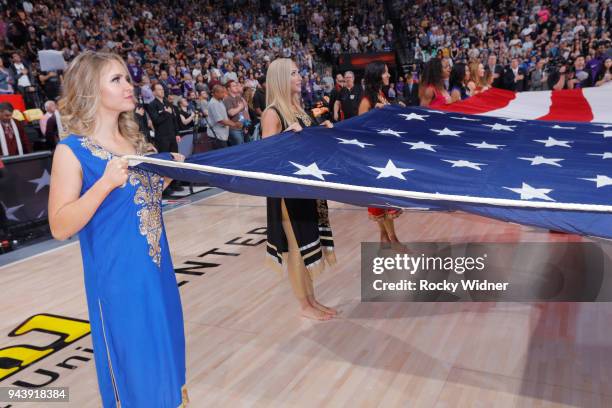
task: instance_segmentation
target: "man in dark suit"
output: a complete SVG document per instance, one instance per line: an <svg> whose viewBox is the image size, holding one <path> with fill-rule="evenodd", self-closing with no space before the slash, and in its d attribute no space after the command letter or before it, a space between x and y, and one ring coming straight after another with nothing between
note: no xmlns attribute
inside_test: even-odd
<svg viewBox="0 0 612 408"><path fill-rule="evenodd" d="M155 99L147 105L147 109L155 130L155 144L158 152L178 152L178 146L179 130L178 119L175 114L173 107L168 101L164 99L165 94L164 87L159 83L155 83L152 89ZM175 179L167 189L177 191L182 189Z"/></svg>
<svg viewBox="0 0 612 408"><path fill-rule="evenodd" d="M418 93L419 84L414 81L414 76L412 72L407 75L407 81L404 87L403 92L403 96L406 106L419 106L420 103Z"/></svg>
<svg viewBox="0 0 612 408"><path fill-rule="evenodd" d="M491 54L488 58L487 67L492 74L493 74L493 78L492 87L499 88L504 88L504 69L502 65L497 64L497 57L495 54Z"/></svg>
<svg viewBox="0 0 612 408"><path fill-rule="evenodd" d="M177 139L178 132L177 119L174 113L172 106L164 99L165 93L163 86L158 83L153 86L153 93L155 98L147 107L148 112L153 124L155 131L155 144L159 152L178 152Z"/></svg>
<svg viewBox="0 0 612 408"><path fill-rule="evenodd" d="M506 70L504 77L504 88L513 91L517 92L521 92L525 90L526 75L525 70L519 67L519 58L512 58L510 66Z"/></svg>

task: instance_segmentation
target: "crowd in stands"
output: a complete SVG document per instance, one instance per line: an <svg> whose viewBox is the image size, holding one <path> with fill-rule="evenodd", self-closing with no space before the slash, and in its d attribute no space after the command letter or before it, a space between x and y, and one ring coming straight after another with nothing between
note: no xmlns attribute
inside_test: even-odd
<svg viewBox="0 0 612 408"><path fill-rule="evenodd" d="M357 98L362 78L354 73L333 75L333 65L340 54L393 51L394 30L404 29L410 39L414 64L410 72L395 75L386 91L387 98L409 105L422 104L424 85L434 85L446 103L470 97L491 87L505 88L513 91L567 89L602 85L612 80L612 61L609 54L612 2L605 0L521 0L517 1L435 0L406 2L399 20L406 26L392 27L381 0L332 1L310 0L261 2L249 0L201 1L190 0L132 1L67 0L61 1L42 0L36 2L18 0L0 3L0 94L22 94L27 108L40 108L59 122L53 103L60 96L62 71L40 71L38 50L57 50L67 62L85 50L112 51L125 57L140 102L136 113L145 134L165 135L162 148L173 150L179 137L206 127L209 136L220 141L218 146L233 145L257 138L257 122L265 106L265 72L270 62L278 57L293 58L302 74L302 95L305 106L311 108L325 100L331 118L337 120L353 114L344 111L340 102ZM54 133L48 137L56 141L61 123L42 127Z"/></svg>

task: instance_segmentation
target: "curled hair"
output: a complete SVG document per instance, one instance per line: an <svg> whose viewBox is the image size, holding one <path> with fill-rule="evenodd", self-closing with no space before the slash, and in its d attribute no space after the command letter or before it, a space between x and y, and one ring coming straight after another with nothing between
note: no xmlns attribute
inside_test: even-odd
<svg viewBox="0 0 612 408"><path fill-rule="evenodd" d="M278 58L271 63L267 71L266 82L266 104L267 108L273 106L277 108L288 125L297 121L297 114L306 115L306 112L303 110L299 93L292 96L291 87L291 74L294 64L292 60L288 58ZM295 113L294 109L298 110Z"/></svg>
<svg viewBox="0 0 612 408"><path fill-rule="evenodd" d="M112 61L118 62L128 72L126 64L121 57L113 53L86 51L77 56L70 64L64 75L62 94L58 106L62 119L62 124L65 130L61 136L64 137L68 134L74 134L91 137L96 127L96 117L101 101L100 79L103 71ZM118 120L118 127L121 135L131 143L138 154L144 154L155 150L140 131L138 124L135 120L133 110L120 113Z"/></svg>

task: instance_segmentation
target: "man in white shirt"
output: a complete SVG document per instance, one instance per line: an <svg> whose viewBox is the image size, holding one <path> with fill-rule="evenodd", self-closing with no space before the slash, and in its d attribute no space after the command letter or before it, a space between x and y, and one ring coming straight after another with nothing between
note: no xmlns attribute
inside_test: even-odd
<svg viewBox="0 0 612 408"><path fill-rule="evenodd" d="M14 53L12 56L12 63L10 67L10 72L14 79L14 82L17 86L18 92L23 95L27 109L38 107L38 97L30 71L29 66L24 63L18 53Z"/></svg>
<svg viewBox="0 0 612 408"><path fill-rule="evenodd" d="M242 128L242 122L235 123L228 118L226 107L223 101L226 95L226 88L221 85L214 85L212 92L212 97L208 104L208 126L207 133L209 137L214 139L215 143L214 148L228 147L229 127Z"/></svg>

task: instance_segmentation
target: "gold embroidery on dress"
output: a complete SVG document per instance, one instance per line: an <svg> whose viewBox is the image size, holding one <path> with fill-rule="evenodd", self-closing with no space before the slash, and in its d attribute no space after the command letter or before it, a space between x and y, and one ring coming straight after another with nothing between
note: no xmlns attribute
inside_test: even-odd
<svg viewBox="0 0 612 408"><path fill-rule="evenodd" d="M309 126L312 124L312 120L310 116L308 114L299 112L294 112L296 117L296 118L301 119L305 126Z"/></svg>
<svg viewBox="0 0 612 408"><path fill-rule="evenodd" d="M134 199L135 204L141 206L137 213L140 220L139 228L141 235L146 237L149 248L149 255L155 264L159 267L161 262L161 251L160 242L162 231L162 210L160 205L163 185L161 176L153 173L148 173L138 169L130 169L129 173L129 181L132 186L139 185L135 194Z"/></svg>
<svg viewBox="0 0 612 408"><path fill-rule="evenodd" d="M142 207L137 212L140 221L139 228L141 235L146 237L149 248L149 255L155 264L159 267L161 262L161 251L160 242L162 230L161 205L160 205L163 188L162 177L153 173L148 173L138 169L129 169L129 181L132 186L139 185L134 196L134 203ZM104 160L110 160L115 155L96 144L86 137L81 137L81 145L90 151L94 156Z"/></svg>
<svg viewBox="0 0 612 408"><path fill-rule="evenodd" d="M104 160L110 160L113 155L109 152L101 147L93 143L90 138L86 137L81 137L81 145L85 148L89 150L92 154L94 156Z"/></svg>

